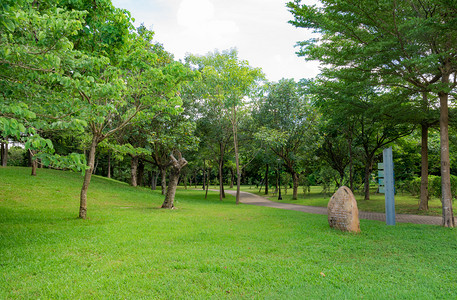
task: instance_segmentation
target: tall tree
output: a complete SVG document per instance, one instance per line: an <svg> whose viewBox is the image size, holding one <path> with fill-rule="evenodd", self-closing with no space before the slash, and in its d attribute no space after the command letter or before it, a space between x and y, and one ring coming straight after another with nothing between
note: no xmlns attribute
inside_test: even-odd
<svg viewBox="0 0 457 300"><path fill-rule="evenodd" d="M444 0L378 1L373 0L363 1L348 0L338 1L323 0L321 7L301 4L300 0L287 3L294 17L292 25L311 29L322 34L321 38L300 42L301 49L299 53L311 59L317 59L328 65L333 69L357 69L365 72L365 76L370 76L378 80L381 85L411 87L420 92L432 92L438 95L440 103L441 165L442 186L443 226L455 227L452 209L452 199L450 185L448 120L448 100L450 91L456 87L457 53L457 28L456 24L457 2Z"/></svg>
<svg viewBox="0 0 457 300"><path fill-rule="evenodd" d="M308 99L300 90L298 84L292 79L283 79L276 83L270 83L265 86L265 94L260 96L259 100L258 107L253 113L254 117L261 128L257 134L257 138L263 141L280 160L284 166L286 171L292 176L293 184L293 199L298 199L299 174L304 170L307 161L313 157L318 144L317 123L318 115L309 104Z"/></svg>
<svg viewBox="0 0 457 300"><path fill-rule="evenodd" d="M204 88L206 91L204 98L220 103L222 109L221 111L230 122L232 132L235 160L237 175L237 184L236 203L239 204L241 179L241 169L240 162L238 129L240 117L240 109L246 103L246 99L257 84L259 80L263 80L263 74L260 69L251 67L248 62L238 58L238 53L234 48L228 51L209 53L205 56L188 56L187 61L202 73Z"/></svg>
<svg viewBox="0 0 457 300"><path fill-rule="evenodd" d="M79 102L77 106L80 110L79 115L84 117L88 124L88 134L91 138L88 159L88 170L85 175L80 197L80 208L79 217L85 219L87 214L87 192L94 166L97 145L129 124L137 117L151 117L160 112L176 113L181 102L178 93L180 81L184 78L186 72L184 67L177 62L162 67L152 44L153 32L141 28L134 30L130 16L127 11L114 8L110 1L83 1L77 2L60 3L69 9L76 5L79 9L83 8L88 11L87 24L74 39L75 48L79 50L85 57L84 62L75 66L68 75L77 82L70 85L79 96Z"/></svg>

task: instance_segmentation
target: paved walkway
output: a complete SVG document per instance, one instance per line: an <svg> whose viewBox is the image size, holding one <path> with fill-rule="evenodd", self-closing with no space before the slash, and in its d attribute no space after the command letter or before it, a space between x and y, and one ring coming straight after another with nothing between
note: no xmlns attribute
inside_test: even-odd
<svg viewBox="0 0 457 300"><path fill-rule="evenodd" d="M308 213L327 215L327 208L323 207L307 206L294 204L274 202L260 196L246 192L240 192L240 202L245 204L269 207L291 210L300 211ZM409 215L405 214L396 214L396 222L403 223L428 224L433 225L441 225L442 221L442 217L432 216ZM367 212L359 211L359 218L361 219L376 220L385 222L385 214L383 213ZM225 192L232 195L236 195L236 191L226 190Z"/></svg>

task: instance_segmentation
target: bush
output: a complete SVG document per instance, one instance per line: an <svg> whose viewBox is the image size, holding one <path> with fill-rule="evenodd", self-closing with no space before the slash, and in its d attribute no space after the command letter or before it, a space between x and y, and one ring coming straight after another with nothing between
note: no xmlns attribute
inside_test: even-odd
<svg viewBox="0 0 457 300"><path fill-rule="evenodd" d="M415 177L411 179L406 181L400 181L396 184L396 188L401 191L405 191L409 193L413 196L420 196L421 177ZM428 181L429 180L428 184L429 196L432 197L441 198L441 177L439 176L429 175ZM451 193L453 198L457 198L457 176L451 174Z"/></svg>
<svg viewBox="0 0 457 300"><path fill-rule="evenodd" d="M434 197L441 198L442 195L441 190L441 177L439 176L429 176L429 186L428 184L429 190L429 194ZM457 198L457 176L451 175L451 193L453 197L453 198Z"/></svg>
<svg viewBox="0 0 457 300"><path fill-rule="evenodd" d="M8 151L8 160L7 165L10 166L20 166L27 167L28 163L27 152L26 150L20 147L14 146L15 147L11 147Z"/></svg>

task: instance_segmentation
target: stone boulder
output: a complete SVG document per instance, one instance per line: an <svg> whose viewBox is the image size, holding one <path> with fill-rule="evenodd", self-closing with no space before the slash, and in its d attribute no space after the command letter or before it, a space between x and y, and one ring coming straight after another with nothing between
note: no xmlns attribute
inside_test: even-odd
<svg viewBox="0 0 457 300"><path fill-rule="evenodd" d="M358 213L357 203L353 194L351 190L345 186L341 186L331 198L328 204L328 220L330 227L338 229L344 231L354 232L356 233L360 232L360 225Z"/></svg>

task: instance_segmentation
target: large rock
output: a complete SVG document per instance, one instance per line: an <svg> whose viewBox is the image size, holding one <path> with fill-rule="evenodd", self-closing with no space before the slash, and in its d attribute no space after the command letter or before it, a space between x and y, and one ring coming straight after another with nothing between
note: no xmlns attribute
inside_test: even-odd
<svg viewBox="0 0 457 300"><path fill-rule="evenodd" d="M341 186L331 198L328 204L328 220L330 227L338 229L343 231L356 232L356 233L360 232L360 224L359 220L358 213L357 203L353 194L351 190L345 186Z"/></svg>

